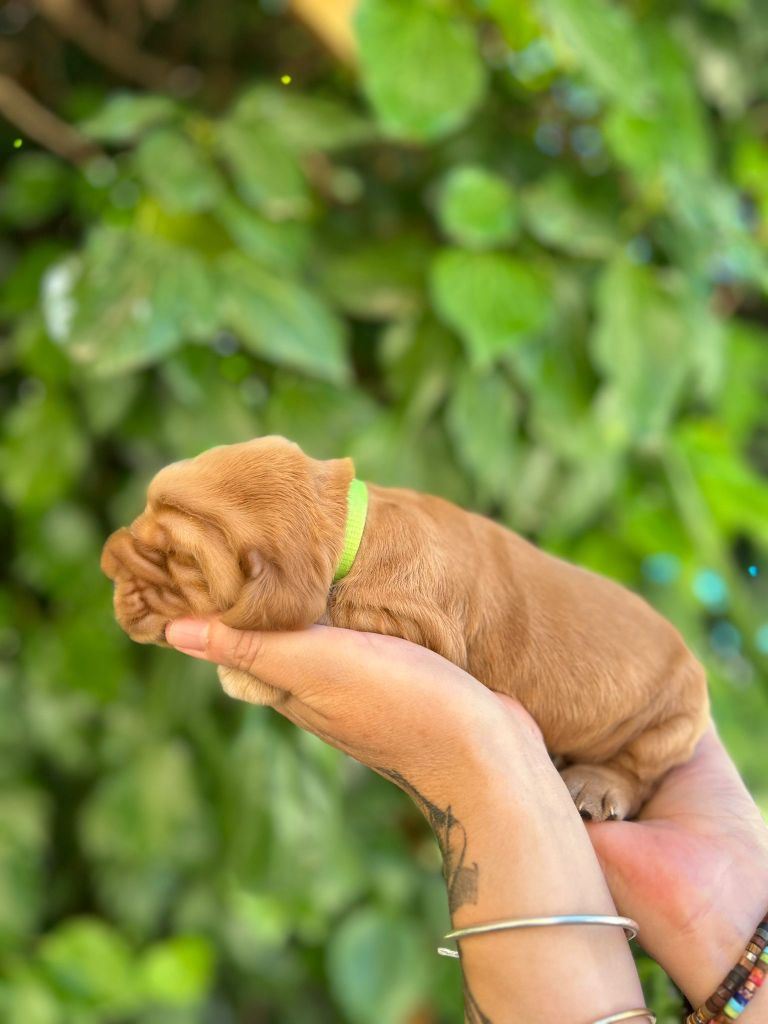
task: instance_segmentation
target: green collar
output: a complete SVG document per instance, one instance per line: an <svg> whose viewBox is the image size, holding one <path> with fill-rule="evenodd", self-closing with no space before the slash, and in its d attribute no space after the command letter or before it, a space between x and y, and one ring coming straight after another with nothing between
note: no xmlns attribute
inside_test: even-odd
<svg viewBox="0 0 768 1024"><path fill-rule="evenodd" d="M355 478L350 482L347 498L347 514L344 543L340 560L333 580L334 584L344 578L352 567L359 548L366 521L368 502L368 492L366 484L361 480Z"/></svg>

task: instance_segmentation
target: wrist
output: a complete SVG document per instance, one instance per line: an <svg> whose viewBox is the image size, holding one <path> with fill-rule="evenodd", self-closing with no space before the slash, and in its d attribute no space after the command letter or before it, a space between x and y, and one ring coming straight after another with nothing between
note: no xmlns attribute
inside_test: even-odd
<svg viewBox="0 0 768 1024"><path fill-rule="evenodd" d="M708 924L701 941L696 942L697 953L676 976L674 971L668 971L696 1010L724 984L737 963L751 972L748 960L744 959L745 949L765 915L764 910L745 916L721 914ZM758 987L744 1012L746 1024L768 1024L768 983ZM740 981L733 991L737 991L744 982Z"/></svg>
<svg viewBox="0 0 768 1024"><path fill-rule="evenodd" d="M482 743L468 743L460 773L430 775L418 802L437 835L442 851L452 926L459 928L506 919L580 913L615 915L616 910L580 818L539 737L521 721L485 732ZM571 1018L576 1006L587 1020L643 1005L642 990L627 942L621 928L580 925L506 931L459 940L468 1006L499 1023L525 1019L533 1024ZM574 966L552 989L552 962Z"/></svg>

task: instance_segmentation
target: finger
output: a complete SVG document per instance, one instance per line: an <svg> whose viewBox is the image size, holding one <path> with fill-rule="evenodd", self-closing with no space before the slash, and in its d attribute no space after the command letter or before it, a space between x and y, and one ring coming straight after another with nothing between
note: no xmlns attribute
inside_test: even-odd
<svg viewBox="0 0 768 1024"><path fill-rule="evenodd" d="M326 626L313 626L305 630L285 632L257 632L232 629L216 618L206 619L179 619L169 624L165 635L169 643L184 653L221 665L242 670L269 684L305 700L330 689L336 692L352 689L370 699L385 688L388 702L392 701L395 691L411 692L417 677L421 689L439 686L444 694L446 670L455 679L456 685L478 686L467 674L438 655L419 646L397 638Z"/></svg>

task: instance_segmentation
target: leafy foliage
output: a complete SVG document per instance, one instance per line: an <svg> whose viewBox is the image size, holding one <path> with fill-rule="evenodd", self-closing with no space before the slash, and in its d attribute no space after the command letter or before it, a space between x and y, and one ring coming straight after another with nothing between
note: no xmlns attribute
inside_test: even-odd
<svg viewBox="0 0 768 1024"><path fill-rule="evenodd" d="M11 540L0 576L0 1016L11 1024L182 1024L213 1020L440 1022L455 1019L461 996L457 971L430 954L447 916L437 852L416 811L390 786L262 710L230 706L206 666L127 642L112 621L109 588L97 565L107 532L138 514L149 477L166 462L263 432L284 432L320 458L351 453L362 477L439 493L517 528L551 551L624 581L674 620L707 665L720 730L766 812L768 501L768 152L761 123L768 50L757 0L713 0L706 4L583 0L362 0L354 22L360 49L359 76L332 66L314 41L270 5L231 4L217 11L214 32L203 0L187 0L150 38L181 71L199 63L203 83L195 90L132 90L61 43L79 84L62 88L40 81L42 97L102 148L76 168L0 131L7 159L0 188L3 344L0 348L0 530ZM662 1022L675 1020L676 997L654 964L640 960L646 991Z"/></svg>

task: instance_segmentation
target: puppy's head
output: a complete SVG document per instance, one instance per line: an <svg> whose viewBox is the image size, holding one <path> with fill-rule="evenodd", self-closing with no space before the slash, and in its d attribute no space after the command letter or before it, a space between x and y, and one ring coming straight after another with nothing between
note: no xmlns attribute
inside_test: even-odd
<svg viewBox="0 0 768 1024"><path fill-rule="evenodd" d="M293 629L310 625L322 615L343 544L347 490L355 471L350 459L319 461L306 456L298 446L280 437L263 437L244 443L213 448L196 457L172 464L159 471L149 485L145 510L129 525L111 534L102 551L101 568L114 583L114 608L119 625L137 642L166 645L164 630L168 621L179 616L220 614L225 623L239 629Z"/></svg>

